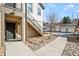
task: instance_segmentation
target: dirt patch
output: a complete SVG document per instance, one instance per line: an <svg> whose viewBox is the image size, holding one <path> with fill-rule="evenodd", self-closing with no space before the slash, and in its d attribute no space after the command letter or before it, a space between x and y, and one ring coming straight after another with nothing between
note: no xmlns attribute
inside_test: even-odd
<svg viewBox="0 0 79 59"><path fill-rule="evenodd" d="M37 51L35 50L39 49L47 44L52 41L56 39L57 36L53 35L52 34L51 38L49 34L46 34L42 37L37 37L29 38L26 43L33 51Z"/></svg>

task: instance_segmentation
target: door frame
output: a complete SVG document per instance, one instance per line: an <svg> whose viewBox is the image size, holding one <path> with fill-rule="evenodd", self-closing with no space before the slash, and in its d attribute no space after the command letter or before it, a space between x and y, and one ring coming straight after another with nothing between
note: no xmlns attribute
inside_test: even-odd
<svg viewBox="0 0 79 59"><path fill-rule="evenodd" d="M5 21L5 40L7 40L6 33L6 23L11 23L15 24L15 30L14 35L15 37L12 39L16 39L16 33L15 34L16 30L16 23L15 22L11 22Z"/></svg>

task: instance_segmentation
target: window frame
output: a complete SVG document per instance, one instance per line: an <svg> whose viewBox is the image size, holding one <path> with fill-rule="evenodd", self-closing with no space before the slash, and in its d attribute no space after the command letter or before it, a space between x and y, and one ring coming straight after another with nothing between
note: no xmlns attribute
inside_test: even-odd
<svg viewBox="0 0 79 59"><path fill-rule="evenodd" d="M11 7L16 8L16 3L6 3L6 5ZM11 6L11 4L12 4L12 5Z"/></svg>
<svg viewBox="0 0 79 59"><path fill-rule="evenodd" d="M28 3L28 11L32 13L33 11L33 4L32 3Z"/></svg>
<svg viewBox="0 0 79 59"><path fill-rule="evenodd" d="M41 8L37 7L37 15L41 16Z"/></svg>

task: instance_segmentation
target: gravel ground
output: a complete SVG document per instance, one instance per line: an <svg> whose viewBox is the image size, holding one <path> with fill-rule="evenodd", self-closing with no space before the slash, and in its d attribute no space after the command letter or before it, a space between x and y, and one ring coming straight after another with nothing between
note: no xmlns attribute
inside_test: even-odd
<svg viewBox="0 0 79 59"><path fill-rule="evenodd" d="M28 39L26 43L28 46L29 47L34 51L37 51L35 50L39 49L47 44L55 39L57 36L53 35L52 34L51 39L49 35L46 35L42 37L36 37Z"/></svg>
<svg viewBox="0 0 79 59"><path fill-rule="evenodd" d="M79 36L73 35L69 35L68 38L68 40L62 54L62 56L79 56L79 39L78 41L79 38L76 38Z"/></svg>

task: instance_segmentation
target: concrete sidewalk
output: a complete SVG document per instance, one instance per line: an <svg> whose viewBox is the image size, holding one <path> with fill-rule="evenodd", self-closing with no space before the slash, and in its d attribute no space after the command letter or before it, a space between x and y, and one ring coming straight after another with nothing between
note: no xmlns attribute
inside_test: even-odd
<svg viewBox="0 0 79 59"><path fill-rule="evenodd" d="M41 48L34 52L39 56L61 56L63 50L66 44L67 40L67 38L61 37L60 36L53 41L45 46Z"/></svg>
<svg viewBox="0 0 79 59"><path fill-rule="evenodd" d="M63 50L66 44L67 40L67 38L63 37L59 37L61 36L58 37L53 41L41 48L34 52L27 46L21 41L15 42L6 42L6 56L61 56Z"/></svg>
<svg viewBox="0 0 79 59"><path fill-rule="evenodd" d="M21 41L17 41L19 42L6 42L6 56L35 56L34 52L27 46Z"/></svg>

